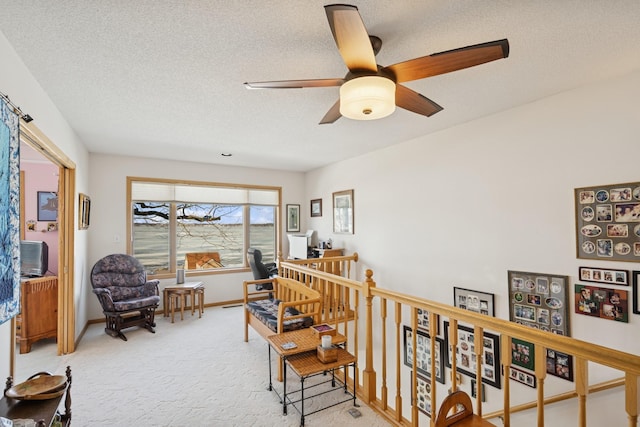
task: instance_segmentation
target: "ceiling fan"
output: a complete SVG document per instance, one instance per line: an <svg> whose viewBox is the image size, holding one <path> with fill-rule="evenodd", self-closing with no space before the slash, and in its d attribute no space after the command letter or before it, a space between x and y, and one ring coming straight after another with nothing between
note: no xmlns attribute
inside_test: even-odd
<svg viewBox="0 0 640 427"><path fill-rule="evenodd" d="M377 64L375 58L381 47L382 43L378 37L369 35L356 6L341 4L333 4L324 6L331 30L339 51L349 71L344 78L273 81L244 83L247 89L280 89L340 86L340 99L333 105L320 122L320 124L333 123L342 116L359 120L370 120L385 117L392 113L397 106L421 115L430 116L442 110L441 105L399 83L406 82L451 72L508 57L509 51L509 44L507 39L498 40L437 53L384 67Z"/></svg>

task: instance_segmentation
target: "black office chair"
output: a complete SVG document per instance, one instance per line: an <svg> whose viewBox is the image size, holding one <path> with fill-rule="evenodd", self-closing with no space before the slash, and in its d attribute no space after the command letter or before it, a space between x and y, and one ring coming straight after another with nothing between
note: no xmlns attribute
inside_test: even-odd
<svg viewBox="0 0 640 427"><path fill-rule="evenodd" d="M275 262L264 264L262 261L262 254L260 250L256 248L249 248L247 252L247 257L255 280L267 279L275 276L279 273ZM256 290L260 290L264 289L269 290L273 289L272 284L267 284L263 285L256 285Z"/></svg>

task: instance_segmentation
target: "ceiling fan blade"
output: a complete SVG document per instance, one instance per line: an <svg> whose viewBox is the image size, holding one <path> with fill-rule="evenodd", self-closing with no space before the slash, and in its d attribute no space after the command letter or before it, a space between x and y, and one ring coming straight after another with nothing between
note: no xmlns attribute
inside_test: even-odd
<svg viewBox="0 0 640 427"><path fill-rule="evenodd" d="M334 78L332 79L319 79L297 80L274 81L258 82L245 82L244 84L247 89L279 89L302 88L324 87L339 86L344 83L344 78Z"/></svg>
<svg viewBox="0 0 640 427"><path fill-rule="evenodd" d="M396 86L396 104L397 106L405 109L428 117L442 110L442 107L428 98L402 85L398 84Z"/></svg>
<svg viewBox="0 0 640 427"><path fill-rule="evenodd" d="M370 39L365 26L356 6L338 4L324 6L333 36L342 57L350 72L359 71L366 71L377 72L377 66L373 49Z"/></svg>
<svg viewBox="0 0 640 427"><path fill-rule="evenodd" d="M337 120L342 117L341 113L340 112L340 101L338 98L338 100L330 109L325 115L319 124L329 124L333 123Z"/></svg>
<svg viewBox="0 0 640 427"><path fill-rule="evenodd" d="M507 39L504 39L495 41L474 45L417 58L383 68L395 74L397 83L415 80L451 72L508 57L509 53L509 44Z"/></svg>

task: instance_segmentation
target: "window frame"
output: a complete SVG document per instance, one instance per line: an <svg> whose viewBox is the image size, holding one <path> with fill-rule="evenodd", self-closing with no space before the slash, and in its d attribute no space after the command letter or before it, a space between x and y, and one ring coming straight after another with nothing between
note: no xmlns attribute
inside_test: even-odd
<svg viewBox="0 0 640 427"><path fill-rule="evenodd" d="M281 231L282 187L201 181L138 177L127 177L126 188L127 206L126 210L127 236L126 254L133 254L133 215L134 201L132 197L132 187L134 183L164 184L171 185L187 185L248 190L264 190L277 192L277 205L269 205L275 208L274 220L275 234L275 255L281 253ZM169 246L170 270L159 274L149 275L149 278L162 279L176 276L177 265L177 248L174 244ZM197 275L225 274L250 271L246 257L243 257L243 266L204 270L198 270ZM245 217L247 221L242 222L245 228L244 239L244 253L249 247L250 235L249 230L251 222L248 214L251 206L261 206L253 203L240 203L243 207ZM175 233L177 221L173 213L169 222L170 233ZM223 204L224 202L209 201L208 203L218 203ZM177 203L167 199L167 203ZM171 212L175 213L175 209L171 208ZM192 269L190 275L194 274Z"/></svg>

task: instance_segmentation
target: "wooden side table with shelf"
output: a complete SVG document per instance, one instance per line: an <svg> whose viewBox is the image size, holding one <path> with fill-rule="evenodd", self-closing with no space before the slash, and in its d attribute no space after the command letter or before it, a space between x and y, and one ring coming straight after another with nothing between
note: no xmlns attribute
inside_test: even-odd
<svg viewBox="0 0 640 427"><path fill-rule="evenodd" d="M274 392L280 398L283 405L283 414L287 414L285 394L284 390L282 397L273 386L272 380L271 357L271 350L273 349L279 357L278 366L278 380L281 381L287 380L283 377L284 365L288 358L303 353L313 351L315 356L315 350L321 342L320 337L310 328L303 329L272 335L267 337L268 345L269 382L267 389ZM343 345L346 341L346 336L336 333L332 338L332 345ZM286 343L294 343L296 347L290 348L282 348Z"/></svg>
<svg viewBox="0 0 640 427"><path fill-rule="evenodd" d="M71 422L71 368L67 365L66 372L66 384L62 393L57 393L56 397L39 400L36 398L27 399L23 400L11 398L4 396L0 400L0 416L10 419L30 419L36 421L36 427L51 427L58 414L63 427L68 427ZM13 386L13 378L8 376L4 393L6 394ZM61 414L58 413L58 408L63 400L65 413ZM38 373L31 378L41 375L50 375L47 373Z"/></svg>
<svg viewBox="0 0 640 427"><path fill-rule="evenodd" d="M345 402L353 401L353 406L358 407L356 400L356 358L346 350L337 346L337 360L333 362L324 363L318 359L316 351L310 351L303 353L297 354L286 359L284 368L283 397L285 410L288 403L301 414L301 418L300 426L304 426L305 422L305 417ZM305 413L305 400L311 399L315 397L339 390L343 390L349 397L326 405L309 412ZM312 387L316 387L326 383L331 383L332 389L320 391L310 396L305 396L305 380L314 376L323 375L329 371L332 378L319 384L312 385ZM300 389L291 392L287 392L287 381L286 377L287 365L300 379ZM347 383L348 376L347 370L350 365L353 369L353 387L350 393ZM334 371L344 369L344 382L336 377ZM336 387L336 381L341 382L343 387ZM299 398L291 396L295 396L299 393Z"/></svg>

